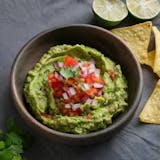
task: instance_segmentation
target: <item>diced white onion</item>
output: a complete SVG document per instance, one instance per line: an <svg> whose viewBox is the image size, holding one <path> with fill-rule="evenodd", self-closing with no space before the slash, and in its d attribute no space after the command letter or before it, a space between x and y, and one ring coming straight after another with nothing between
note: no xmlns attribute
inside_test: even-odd
<svg viewBox="0 0 160 160"><path fill-rule="evenodd" d="M88 98L86 102L87 104L96 105L97 104L97 100L92 99Z"/></svg>
<svg viewBox="0 0 160 160"><path fill-rule="evenodd" d="M60 81L63 81L63 77L58 73L56 72L54 73L56 78Z"/></svg>
<svg viewBox="0 0 160 160"><path fill-rule="evenodd" d="M55 74L55 78L57 78L58 80L59 75L56 71L54 74Z"/></svg>
<svg viewBox="0 0 160 160"><path fill-rule="evenodd" d="M89 90L90 89L90 85L86 83L84 83L83 86L84 86L84 90Z"/></svg>
<svg viewBox="0 0 160 160"><path fill-rule="evenodd" d="M64 92L62 95L65 100L69 99L68 95L66 95L68 94Z"/></svg>
<svg viewBox="0 0 160 160"><path fill-rule="evenodd" d="M69 104L65 104L65 108L69 109L70 107L71 109L71 105Z"/></svg>
<svg viewBox="0 0 160 160"><path fill-rule="evenodd" d="M96 69L94 73L95 77L97 77L97 79L100 75L100 70L98 69Z"/></svg>
<svg viewBox="0 0 160 160"><path fill-rule="evenodd" d="M89 67L93 69L95 69L95 65L92 63L90 63Z"/></svg>
<svg viewBox="0 0 160 160"><path fill-rule="evenodd" d="M88 75L87 70L81 70L81 74L84 78L85 77Z"/></svg>
<svg viewBox="0 0 160 160"><path fill-rule="evenodd" d="M81 104L79 103L75 104L73 104L72 109L74 111L76 111L79 107L80 109Z"/></svg>
<svg viewBox="0 0 160 160"><path fill-rule="evenodd" d="M103 85L99 83L95 83L93 84L94 88L102 88L103 86Z"/></svg>
<svg viewBox="0 0 160 160"><path fill-rule="evenodd" d="M95 68L90 68L88 72L88 74L94 73L95 72Z"/></svg>
<svg viewBox="0 0 160 160"><path fill-rule="evenodd" d="M92 99L88 98L86 102L86 103L91 104L92 103Z"/></svg>
<svg viewBox="0 0 160 160"><path fill-rule="evenodd" d="M55 68L59 67L58 64L58 62L56 60L53 65L54 65Z"/></svg>
<svg viewBox="0 0 160 160"><path fill-rule="evenodd" d="M64 65L64 63L62 62L58 62L58 67L62 68Z"/></svg>
<svg viewBox="0 0 160 160"><path fill-rule="evenodd" d="M100 90L98 92L98 96L101 96L103 92L104 91Z"/></svg>
<svg viewBox="0 0 160 160"><path fill-rule="evenodd" d="M97 104L97 100L94 100L94 98L91 102L92 105L96 105Z"/></svg>
<svg viewBox="0 0 160 160"><path fill-rule="evenodd" d="M71 88L70 86L69 91L70 96L72 96L76 94L76 92L74 88L72 86Z"/></svg>

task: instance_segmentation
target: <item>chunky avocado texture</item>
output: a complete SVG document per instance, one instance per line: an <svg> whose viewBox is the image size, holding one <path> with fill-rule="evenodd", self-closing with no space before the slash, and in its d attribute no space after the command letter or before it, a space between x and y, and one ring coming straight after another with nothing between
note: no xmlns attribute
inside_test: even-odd
<svg viewBox="0 0 160 160"><path fill-rule="evenodd" d="M44 54L40 60L33 69L28 72L24 85L24 94L26 101L29 105L34 116L42 123L50 128L58 131L63 132L74 134L85 134L106 128L108 125L112 124L112 119L122 112L126 109L128 105L126 101L128 96L127 91L127 83L125 78L122 73L120 65L116 65L112 60L106 57L100 52L93 48L78 44L73 46L69 45L58 45L50 48L49 52ZM62 61L66 55L79 58L82 60L88 61L94 59L96 67L101 70L101 76L103 77L105 84L103 88L103 92L102 96L96 97L94 98L99 102L95 105L82 104L82 107L85 112L79 116L64 116L60 114L58 106L56 104L53 94L54 90L49 87L48 80L48 74L54 71L53 63L56 61ZM107 71L111 71L116 74L116 78L113 82ZM89 114L93 117L89 119L86 118L85 114ZM52 115L54 116L44 116L45 115ZM89 108L92 107L92 110Z"/></svg>

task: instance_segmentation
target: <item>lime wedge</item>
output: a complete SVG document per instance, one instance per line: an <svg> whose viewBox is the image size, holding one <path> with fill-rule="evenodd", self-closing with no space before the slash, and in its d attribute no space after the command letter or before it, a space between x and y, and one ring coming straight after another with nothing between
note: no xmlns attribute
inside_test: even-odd
<svg viewBox="0 0 160 160"><path fill-rule="evenodd" d="M118 24L128 15L128 11L126 5L120 0L94 0L92 6L93 11L98 21L108 26L113 26Z"/></svg>
<svg viewBox="0 0 160 160"><path fill-rule="evenodd" d="M160 5L158 1L159 0L126 0L127 7L130 13L135 17L142 20L148 20L152 19L156 17L160 11Z"/></svg>

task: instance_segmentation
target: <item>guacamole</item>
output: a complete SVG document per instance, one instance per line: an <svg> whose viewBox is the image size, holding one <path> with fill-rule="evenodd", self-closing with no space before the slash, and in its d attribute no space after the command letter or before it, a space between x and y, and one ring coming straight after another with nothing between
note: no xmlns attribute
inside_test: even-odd
<svg viewBox="0 0 160 160"><path fill-rule="evenodd" d="M127 82L122 73L120 65L115 64L112 60L106 57L100 52L93 48L78 44L76 45L58 45L50 48L47 54L46 52L33 69L28 72L24 85L24 95L27 102L30 106L32 112L38 121L51 128L58 131L74 134L85 134L106 128L108 125L112 124L112 119L125 110L128 105L126 101L128 96L127 91Z"/></svg>

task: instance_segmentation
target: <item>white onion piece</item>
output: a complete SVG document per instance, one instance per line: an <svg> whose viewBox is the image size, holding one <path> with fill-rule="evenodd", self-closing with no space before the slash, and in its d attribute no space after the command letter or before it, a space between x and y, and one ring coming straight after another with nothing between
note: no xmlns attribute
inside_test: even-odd
<svg viewBox="0 0 160 160"><path fill-rule="evenodd" d="M69 104L65 104L65 108L69 109L70 107L71 109L71 105Z"/></svg>
<svg viewBox="0 0 160 160"><path fill-rule="evenodd" d="M89 90L90 89L90 85L86 83L84 83L83 86L84 86L84 90Z"/></svg>
<svg viewBox="0 0 160 160"><path fill-rule="evenodd" d="M65 100L68 100L69 98L67 94L67 93L64 92L62 95Z"/></svg>
<svg viewBox="0 0 160 160"><path fill-rule="evenodd" d="M69 91L70 96L72 96L76 94L76 92L74 88L72 86L71 88L70 86Z"/></svg>
<svg viewBox="0 0 160 160"><path fill-rule="evenodd" d="M96 69L94 73L95 77L97 77L97 79L100 75L100 70L98 69Z"/></svg>
<svg viewBox="0 0 160 160"><path fill-rule="evenodd" d="M56 62L58 63L58 67L62 68L63 66L64 68L64 63L62 62Z"/></svg>
<svg viewBox="0 0 160 160"><path fill-rule="evenodd" d="M104 91L100 90L98 92L98 96L101 96L103 92Z"/></svg>
<svg viewBox="0 0 160 160"><path fill-rule="evenodd" d="M72 109L74 111L76 111L79 107L80 109L81 104L79 103L75 104L73 104Z"/></svg>
<svg viewBox="0 0 160 160"><path fill-rule="evenodd" d="M90 63L89 67L95 69L95 65L92 63Z"/></svg>
<svg viewBox="0 0 160 160"><path fill-rule="evenodd" d="M86 101L86 103L91 104L92 103L92 99L88 98Z"/></svg>
<svg viewBox="0 0 160 160"><path fill-rule="evenodd" d="M88 70L87 69L86 67L82 66L81 65L81 70L84 71Z"/></svg>
<svg viewBox="0 0 160 160"><path fill-rule="evenodd" d="M58 62L56 60L53 65L54 65L55 68L59 67L58 64Z"/></svg>
<svg viewBox="0 0 160 160"><path fill-rule="evenodd" d="M63 81L63 77L59 74L58 79L59 81Z"/></svg>
<svg viewBox="0 0 160 160"><path fill-rule="evenodd" d="M87 70L81 70L81 74L83 77L87 77L88 75Z"/></svg>
<svg viewBox="0 0 160 160"><path fill-rule="evenodd" d="M94 73L95 72L95 68L90 68L88 72L88 74Z"/></svg>
<svg viewBox="0 0 160 160"><path fill-rule="evenodd" d="M56 71L54 74L56 79L57 78L58 80L59 75Z"/></svg>
<svg viewBox="0 0 160 160"><path fill-rule="evenodd" d="M95 88L102 88L104 86L102 84L98 83L94 83L93 86Z"/></svg>
<svg viewBox="0 0 160 160"><path fill-rule="evenodd" d="M97 100L94 100L94 98L91 102L92 105L96 105L97 104Z"/></svg>

